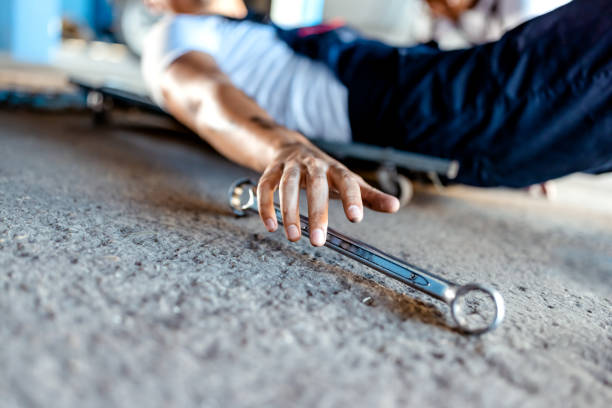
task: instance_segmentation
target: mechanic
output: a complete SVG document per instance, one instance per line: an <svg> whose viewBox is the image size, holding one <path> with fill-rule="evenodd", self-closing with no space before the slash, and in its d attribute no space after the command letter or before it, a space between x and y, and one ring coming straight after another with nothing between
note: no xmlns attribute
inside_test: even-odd
<svg viewBox="0 0 612 408"><path fill-rule="evenodd" d="M169 16L155 26L146 41L142 72L155 100L229 159L263 173L257 186L261 220L270 232L278 228L273 207L274 192L278 188L285 232L290 241L300 240L299 189L306 188L312 245L325 244L329 195L341 197L347 218L355 223L363 219L363 205L380 212L397 212L398 200L373 188L346 167L315 147L308 138L382 145L460 161L462 167L456 180L469 185L522 187L579 171L598 173L612 170L612 4L609 0L577 0L511 30L498 41L455 51L442 51L430 44L398 49L363 37L348 27L329 25L287 30L251 20L241 0L145 0L152 8L190 14Z"/></svg>

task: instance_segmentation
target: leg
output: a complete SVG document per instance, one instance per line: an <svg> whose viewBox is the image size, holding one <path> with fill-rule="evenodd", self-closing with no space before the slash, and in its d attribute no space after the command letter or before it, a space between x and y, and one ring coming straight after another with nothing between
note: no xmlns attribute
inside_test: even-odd
<svg viewBox="0 0 612 408"><path fill-rule="evenodd" d="M500 41L464 50L441 52L426 46L398 49L373 41L347 36L339 32L337 42L322 40L328 64L349 88L353 137L359 141L393 146L406 150L459 160L463 164L457 181L474 185L520 187L579 171L598 172L612 169L612 26L612 3L608 0L576 0L566 6L526 23L506 34ZM321 59L321 48L314 49L309 41L301 41L297 50Z"/></svg>
<svg viewBox="0 0 612 408"><path fill-rule="evenodd" d="M406 135L401 140L401 147L458 159L463 165L458 181L470 184L486 186L502 185L520 187L579 171L593 172L612 168L612 35L612 3L605 0L577 1L523 25L505 35L500 41L467 50L439 54L420 65L423 73L418 84L410 77L401 90L413 89L417 92L397 105L404 119L398 131Z"/></svg>

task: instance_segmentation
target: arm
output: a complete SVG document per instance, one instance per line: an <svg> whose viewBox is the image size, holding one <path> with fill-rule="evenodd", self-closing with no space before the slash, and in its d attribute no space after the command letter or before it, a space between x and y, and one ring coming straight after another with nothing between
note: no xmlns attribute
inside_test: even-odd
<svg viewBox="0 0 612 408"><path fill-rule="evenodd" d="M160 79L161 93L169 111L229 159L263 173L258 185L258 199L261 218L269 232L278 228L273 206L274 192L278 187L285 231L289 240L296 241L300 239L299 198L300 187L306 188L312 244L318 246L324 245L326 235L329 192L336 193L341 197L346 215L353 222L359 222L363 216L363 204L374 210L394 213L400 205L397 199L374 189L340 163L319 150L302 135L275 123L269 115L251 99L234 86L208 54L192 51L175 60L164 72Z"/></svg>

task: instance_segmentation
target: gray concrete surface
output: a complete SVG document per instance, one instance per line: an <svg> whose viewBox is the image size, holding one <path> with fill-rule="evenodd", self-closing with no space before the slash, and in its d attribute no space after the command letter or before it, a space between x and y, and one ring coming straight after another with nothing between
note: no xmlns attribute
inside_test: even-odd
<svg viewBox="0 0 612 408"><path fill-rule="evenodd" d="M453 331L447 307L325 249L311 249L305 242L290 244L279 234L266 234L256 218L234 219L225 207L225 190L233 179L250 173L221 159L198 141L145 127L142 120L119 118L115 127L93 129L87 116L0 112L0 407L474 407L612 407L612 215L556 206L517 193L451 189L445 194L426 192L418 194L414 204L392 217L370 213L360 226L343 221L338 206L332 208L331 225L455 281L491 283L500 290L507 301L508 319L498 331L475 339ZM369 306L361 301L368 296L374 300Z"/></svg>

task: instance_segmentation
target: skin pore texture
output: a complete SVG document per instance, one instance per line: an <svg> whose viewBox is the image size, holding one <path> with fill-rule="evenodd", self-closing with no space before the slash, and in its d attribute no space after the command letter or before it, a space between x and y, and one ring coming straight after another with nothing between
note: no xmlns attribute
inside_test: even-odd
<svg viewBox="0 0 612 408"><path fill-rule="evenodd" d="M295 242L301 238L299 211L299 191L305 188L307 195L310 236L311 245L321 246L325 243L328 223L328 204L330 197L339 197L342 201L346 217L354 223L363 220L363 205L376 211L392 213L399 209L399 201L394 197L386 194L370 186L360 177L313 145L306 137L277 123L252 99L232 84L229 78L221 71L212 57L205 53L192 51L178 58L166 69L159 82L166 107L176 118L195 132L228 159L262 173L257 189L260 217L267 229L271 232L278 228L274 207L274 193L278 189L285 233L289 240ZM167 10L178 11L185 1L193 4L193 0L148 0L163 2ZM201 7L206 2L196 1Z"/></svg>

